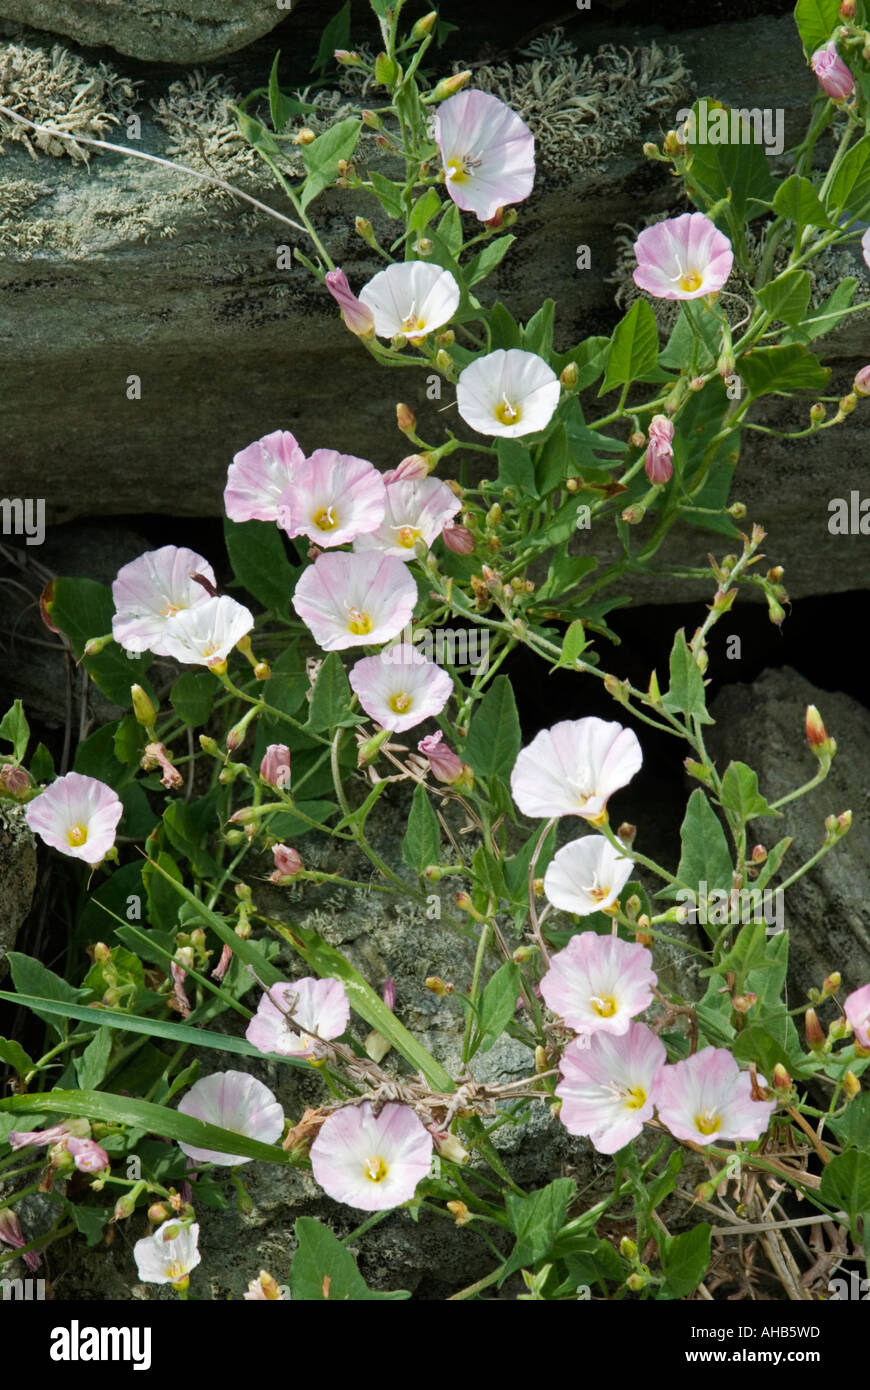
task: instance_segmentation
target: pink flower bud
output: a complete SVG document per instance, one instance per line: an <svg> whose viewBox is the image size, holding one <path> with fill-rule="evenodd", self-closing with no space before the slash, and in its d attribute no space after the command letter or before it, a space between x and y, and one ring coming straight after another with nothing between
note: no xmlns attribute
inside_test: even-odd
<svg viewBox="0 0 870 1390"><path fill-rule="evenodd" d="M670 443L660 435L654 436L651 431L649 444L645 455L644 468L648 478L654 485L662 485L670 479L673 473L673 451Z"/></svg>
<svg viewBox="0 0 870 1390"><path fill-rule="evenodd" d="M838 54L835 40L831 39L826 45L814 52L810 60L810 65L826 95L834 100L844 100L853 92L854 79L848 66Z"/></svg>
<svg viewBox="0 0 870 1390"><path fill-rule="evenodd" d="M184 1018L189 1017L191 1010L190 1003L184 988L184 982L187 972L174 960L171 965L171 973L173 984L173 990L172 999L177 1010Z"/></svg>
<svg viewBox="0 0 870 1390"><path fill-rule="evenodd" d="M420 480L428 476L430 470L426 459L420 454L413 454L403 459L397 467L384 473L383 478L386 485L398 481L415 481Z"/></svg>
<svg viewBox="0 0 870 1390"><path fill-rule="evenodd" d="M73 1158L78 1171L86 1173L101 1173L109 1166L109 1157L105 1150L93 1140L71 1136L67 1140L67 1149Z"/></svg>
<svg viewBox="0 0 870 1390"><path fill-rule="evenodd" d="M461 759L443 740L443 734L439 731L422 739L418 744L418 751L427 757L433 775L440 781L450 785L454 783L463 775L463 765Z"/></svg>
<svg viewBox="0 0 870 1390"><path fill-rule="evenodd" d="M294 877L301 872L304 866L301 857L296 849L279 843L272 848L275 869L270 878L271 882L282 883Z"/></svg>
<svg viewBox="0 0 870 1390"><path fill-rule="evenodd" d="M22 798L29 791L31 784L29 775L24 768L11 764L0 765L0 796L7 796L17 800Z"/></svg>
<svg viewBox="0 0 870 1390"><path fill-rule="evenodd" d="M337 269L326 274L325 281L327 288L340 307L346 327L353 333L362 338L372 338L375 334L374 316L371 310L352 293L347 278L342 270Z"/></svg>
<svg viewBox="0 0 870 1390"><path fill-rule="evenodd" d="M28 1243L22 1231L17 1215L9 1208L1 1208L0 1213L0 1242L4 1242L16 1249L21 1249ZM42 1262L41 1256L35 1251L26 1252L22 1257L27 1268L32 1272L38 1269Z"/></svg>
<svg viewBox="0 0 870 1390"><path fill-rule="evenodd" d="M476 544L474 536L469 529L461 525L444 527L441 534L447 548L454 553L461 554L469 554L474 551Z"/></svg>
<svg viewBox="0 0 870 1390"><path fill-rule="evenodd" d="M278 789L282 789L290 784L291 774L291 757L289 748L282 744L271 744L267 748L260 765L260 776L264 781Z"/></svg>
<svg viewBox="0 0 870 1390"><path fill-rule="evenodd" d="M382 990L382 999L387 1008L392 1011L395 1009L396 995L396 987L394 978L390 977L384 983Z"/></svg>
<svg viewBox="0 0 870 1390"><path fill-rule="evenodd" d="M228 944L224 944L218 964L211 973L211 977L218 981L223 980L232 958L233 953Z"/></svg>
<svg viewBox="0 0 870 1390"><path fill-rule="evenodd" d="M13 1151L25 1147L32 1147L51 1146L61 1141L69 1132L68 1126L64 1124L58 1124L44 1130L28 1131L11 1131L8 1136L8 1141Z"/></svg>
<svg viewBox="0 0 870 1390"><path fill-rule="evenodd" d="M870 396L870 364L860 369L854 378L853 387L853 392L859 396Z"/></svg>

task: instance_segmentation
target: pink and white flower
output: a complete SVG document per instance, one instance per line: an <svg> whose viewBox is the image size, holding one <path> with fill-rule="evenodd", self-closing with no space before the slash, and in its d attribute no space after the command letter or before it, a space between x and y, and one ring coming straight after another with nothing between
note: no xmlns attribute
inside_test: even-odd
<svg viewBox="0 0 870 1390"><path fill-rule="evenodd" d="M189 549L169 545L142 555L121 568L111 588L115 609L112 623L112 633L115 640L128 651L137 653L149 650L158 655L167 655L164 638L168 623L178 613L196 608L208 602L216 587L215 573L204 557ZM200 574L207 582L204 586L192 577Z"/></svg>
<svg viewBox="0 0 870 1390"><path fill-rule="evenodd" d="M148 1283L184 1285L188 1275L202 1260L198 1249L199 1229L198 1223L186 1224L171 1218L155 1230L153 1234L136 1242L133 1252L140 1281Z"/></svg>
<svg viewBox="0 0 870 1390"><path fill-rule="evenodd" d="M418 742L418 751L427 758L431 770L436 779L448 785L455 783L463 774L464 766L457 753L445 743L443 733L439 730Z"/></svg>
<svg viewBox="0 0 870 1390"><path fill-rule="evenodd" d="M179 1112L220 1128L269 1144L275 1143L283 1131L284 1117L282 1108L269 1088L248 1073L229 1070L205 1077L195 1083L182 1099L178 1107ZM179 1146L188 1157L198 1162L210 1162L225 1166L237 1166L251 1161L248 1157L207 1150L179 1141Z"/></svg>
<svg viewBox="0 0 870 1390"><path fill-rule="evenodd" d="M250 1281L243 1296L243 1301L290 1301L290 1294L289 1290L278 1285L276 1280L267 1271L262 1270L258 1276Z"/></svg>
<svg viewBox="0 0 870 1390"><path fill-rule="evenodd" d="M17 1216L11 1208L0 1208L0 1242L4 1242L14 1248L19 1250L29 1243L24 1235ZM39 1268L42 1262L40 1254L35 1251L28 1251L22 1257L27 1268L32 1272Z"/></svg>
<svg viewBox="0 0 870 1390"><path fill-rule="evenodd" d="M52 783L25 807L25 815L29 828L47 844L65 855L93 865L99 864L114 845L118 825L125 809L113 789L97 779L71 771Z"/></svg>
<svg viewBox="0 0 870 1390"><path fill-rule="evenodd" d="M453 680L444 669L416 652L405 662L394 648L375 656L361 659L349 671L348 679L365 712L384 728L394 732L402 732L441 712L453 691Z"/></svg>
<svg viewBox="0 0 870 1390"><path fill-rule="evenodd" d="M733 263L733 254L730 241L705 214L694 212L660 222L641 232L634 246L637 263L633 278L639 287L656 297L668 299L695 299L721 290L730 275Z"/></svg>
<svg viewBox="0 0 870 1390"><path fill-rule="evenodd" d="M625 853L618 850L603 836L588 835L567 844L558 851L547 868L544 879L544 891L547 898L554 906L577 915L589 915L613 906L632 873L633 862Z"/></svg>
<svg viewBox="0 0 870 1390"><path fill-rule="evenodd" d="M318 644L326 651L339 650L354 646L383 643L396 638L411 617L417 601L417 587L413 577L399 559L376 552L362 554L338 552L320 555L298 580L292 602L297 614L309 628Z"/></svg>
<svg viewBox="0 0 870 1390"><path fill-rule="evenodd" d="M623 1036L615 1037L600 1032L568 1044L560 1063L562 1078L555 1092L562 1102L559 1118L571 1134L588 1137L598 1152L612 1155L639 1135L645 1122L652 1118L657 1085L666 1060L666 1048L658 1037L644 1024L633 1022Z"/></svg>
<svg viewBox="0 0 870 1390"><path fill-rule="evenodd" d="M274 870L270 877L271 881L281 884L288 882L302 871L304 865L300 854L295 848L281 844L277 844L272 847Z"/></svg>
<svg viewBox="0 0 870 1390"><path fill-rule="evenodd" d="M402 335L409 340L420 339L448 323L456 312L460 301L459 286L451 273L432 263L423 261L405 261L392 264L374 276L362 289L359 300L372 311L377 336L389 339Z"/></svg>
<svg viewBox="0 0 870 1390"><path fill-rule="evenodd" d="M162 652L184 664L202 664L218 672L225 669L228 656L234 647L254 626L253 614L245 607L227 595L208 599L204 604L179 613L165 629Z"/></svg>
<svg viewBox="0 0 870 1390"><path fill-rule="evenodd" d="M260 765L259 774L262 780L278 789L282 789L289 785L291 780L291 756L289 746L281 744L270 744L267 748Z"/></svg>
<svg viewBox="0 0 870 1390"><path fill-rule="evenodd" d="M824 93L833 100L845 100L854 90L854 80L851 70L839 54L835 40L831 39L828 43L817 50L811 56L810 65Z"/></svg>
<svg viewBox="0 0 870 1390"><path fill-rule="evenodd" d="M496 97L476 89L466 89L439 105L435 120L435 139L441 155L447 192L460 209L474 213L480 221L492 221L503 207L523 201L532 193L535 171L535 142L530 130L518 115Z"/></svg>
<svg viewBox="0 0 870 1390"><path fill-rule="evenodd" d="M364 339L375 337L375 323L373 313L351 290L345 274L340 268L326 273L325 282L327 288L340 307L345 325L353 334Z"/></svg>
<svg viewBox="0 0 870 1390"><path fill-rule="evenodd" d="M354 552L378 551L405 561L413 560L418 542L430 547L460 508L460 501L449 487L441 480L431 477L412 480L402 477L386 483L385 510L380 526L368 533L360 536L354 541Z"/></svg>
<svg viewBox="0 0 870 1390"><path fill-rule="evenodd" d="M653 484L662 485L668 481L673 473L673 451L672 442L674 435L674 424L668 417L663 415L654 415L649 426L649 442L644 461L644 468L647 476Z"/></svg>
<svg viewBox="0 0 870 1390"><path fill-rule="evenodd" d="M228 471L224 500L226 514L233 521L241 523L251 520L277 521L277 506L279 498L292 480L296 468L304 462L305 455L292 433L285 431L274 431L235 454Z"/></svg>
<svg viewBox="0 0 870 1390"><path fill-rule="evenodd" d="M753 1078L749 1072L741 1072L737 1062L729 1051L723 1048L707 1047L688 1058L665 1067L660 1074L655 1099L659 1119L675 1138L705 1145L724 1140L756 1140L767 1130L770 1119L777 1106L777 1100L764 1101L753 1098ZM760 1075L757 1080L762 1087L766 1084Z"/></svg>
<svg viewBox="0 0 870 1390"><path fill-rule="evenodd" d="M68 1135L64 1145L74 1160L75 1166L78 1171L91 1174L102 1173L109 1165L109 1157L105 1150L92 1139Z"/></svg>
<svg viewBox="0 0 870 1390"><path fill-rule="evenodd" d="M558 377L541 357L533 353L514 348L497 350L473 361L460 374L457 384L457 405L461 418L477 432L493 436L519 437L545 429L559 404L561 388Z"/></svg>
<svg viewBox="0 0 870 1390"><path fill-rule="evenodd" d="M245 1036L252 1045L265 1054L311 1058L322 1056L325 1050L323 1044L341 1036L348 1028L350 1007L346 990L339 980L328 978L305 977L292 982L276 984L261 996L255 1016L249 1022Z"/></svg>
<svg viewBox="0 0 870 1390"><path fill-rule="evenodd" d="M64 1140L71 1131L69 1125L65 1123L59 1123L43 1130L27 1131L11 1131L8 1136L8 1142L13 1151L26 1147L50 1147Z"/></svg>
<svg viewBox="0 0 870 1390"><path fill-rule="evenodd" d="M866 265L870 268L870 227L863 234L861 242L862 254Z"/></svg>
<svg viewBox="0 0 870 1390"><path fill-rule="evenodd" d="M852 1028L856 1042L861 1048L870 1050L870 982L849 994L844 1002L844 1010L846 1018Z"/></svg>
<svg viewBox="0 0 870 1390"><path fill-rule="evenodd" d="M572 721L562 721L536 735L531 744L520 752L511 775L512 794L518 808L527 815L539 818L578 815L594 824L603 823L607 816L607 801L615 791L625 786L639 770L642 762L641 748L635 733L617 723L591 716Z"/></svg>
<svg viewBox="0 0 870 1390"><path fill-rule="evenodd" d="M624 1036L635 1017L646 1009L652 1001L656 976L653 970L651 953L639 944L626 942L613 935L602 936L588 931L571 938L566 947L551 958L550 966L540 983L541 994L548 1007L578 1033L604 1032Z"/></svg>
<svg viewBox="0 0 870 1390"><path fill-rule="evenodd" d="M432 1137L412 1109L398 1103L386 1103L377 1115L368 1101L356 1106L345 1106L327 1118L312 1145L310 1155L315 1179L328 1195L335 1200L365 1211L385 1210L401 1205L412 1198L419 1182L429 1174L433 1150Z"/></svg>
<svg viewBox="0 0 870 1390"><path fill-rule="evenodd" d="M290 537L307 536L321 547L328 548L343 545L361 534L375 530L383 520L386 504L386 491L382 476L369 461L327 449L317 449L295 469L292 481L279 498L277 511L279 524Z"/></svg>

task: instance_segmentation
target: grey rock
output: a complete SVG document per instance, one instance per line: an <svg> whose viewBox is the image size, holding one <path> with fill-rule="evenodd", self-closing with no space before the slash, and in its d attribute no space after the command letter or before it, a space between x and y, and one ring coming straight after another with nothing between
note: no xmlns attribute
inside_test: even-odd
<svg viewBox="0 0 870 1390"><path fill-rule="evenodd" d="M0 981L8 971L7 955L15 946L17 935L30 909L36 885L37 864L35 840L25 821L23 807L9 802L0 802Z"/></svg>
<svg viewBox="0 0 870 1390"><path fill-rule="evenodd" d="M169 0L138 0L134 5L122 0L0 0L0 17L66 37L86 46L108 46L120 53L143 60L187 64L211 60L233 52L265 34L287 18L295 0Z"/></svg>
<svg viewBox="0 0 870 1390"><path fill-rule="evenodd" d="M750 685L738 684L723 688L710 707L717 721L707 741L722 770L729 759L744 760L758 772L761 791L772 802L813 777L817 765L804 740L805 706L815 704L821 712L828 733L836 739L839 750L827 780L817 790L783 808L782 819L760 819L752 822L754 836L769 848L786 835L794 838L783 868L789 874L818 850L824 840L824 817L849 809L853 814L852 830L785 895L784 920L790 935L790 976L795 1007L834 970L841 971L844 991L858 987L870 979L870 935L866 907L870 858L870 797L866 775L870 752L870 713L848 695L817 689L792 669L767 670Z"/></svg>

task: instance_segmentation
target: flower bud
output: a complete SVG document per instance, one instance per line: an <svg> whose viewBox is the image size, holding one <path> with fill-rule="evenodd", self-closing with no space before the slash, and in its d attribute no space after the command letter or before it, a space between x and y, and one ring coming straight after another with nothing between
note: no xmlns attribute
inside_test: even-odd
<svg viewBox="0 0 870 1390"><path fill-rule="evenodd" d="M457 1227L461 1227L466 1225L473 1219L473 1215L465 1203L458 1200L454 1200L446 1203L446 1208L454 1217Z"/></svg>
<svg viewBox="0 0 870 1390"><path fill-rule="evenodd" d="M856 408L858 399L856 393L850 393L841 398L838 404L839 412L844 415L850 415Z"/></svg>
<svg viewBox="0 0 870 1390"><path fill-rule="evenodd" d="M458 92L472 77L471 71L464 71L443 79L438 83L427 100L431 102L441 102Z"/></svg>
<svg viewBox="0 0 870 1390"><path fill-rule="evenodd" d="M825 45L814 52L810 60L810 65L817 78L822 89L829 98L836 101L844 100L850 96L854 87L854 80L850 70L837 51L836 41L832 39Z"/></svg>
<svg viewBox="0 0 870 1390"><path fill-rule="evenodd" d="M634 1271L628 1277L625 1282L627 1287L634 1292L639 1292L645 1287L648 1281L646 1277L639 1271Z"/></svg>
<svg viewBox="0 0 870 1390"><path fill-rule="evenodd" d="M282 744L269 744L261 761L259 772L260 778L268 784L280 789L287 787L290 783L291 777L291 757L289 747Z"/></svg>
<svg viewBox="0 0 870 1390"><path fill-rule="evenodd" d="M814 1051L824 1050L825 1045L825 1036L817 1015L814 1009L810 1008L805 1011L805 1036L808 1047Z"/></svg>
<svg viewBox="0 0 870 1390"><path fill-rule="evenodd" d="M842 1078L842 1089L848 1100L854 1100L861 1092L861 1084L857 1076L851 1070L847 1070Z"/></svg>
<svg viewBox="0 0 870 1390"><path fill-rule="evenodd" d="M572 362L567 364L560 374L559 380L564 388L568 390L572 390L576 388L579 380L579 370L576 363Z"/></svg>
<svg viewBox="0 0 870 1390"><path fill-rule="evenodd" d="M170 1212L167 1206L162 1202L154 1202L149 1206L147 1214L149 1223L156 1227L161 1225L170 1218Z"/></svg>
<svg viewBox="0 0 870 1390"><path fill-rule="evenodd" d="M200 746L203 752L212 757L222 758L223 756L219 747L215 739L206 735L200 735L199 740Z"/></svg>
<svg viewBox="0 0 870 1390"><path fill-rule="evenodd" d="M624 844L626 848L630 848L636 836L637 830L636 826L627 822L622 822L617 831L617 838Z"/></svg>
<svg viewBox="0 0 870 1390"><path fill-rule="evenodd" d="M767 856L767 850L763 845L758 844L752 848L751 861L754 864L762 864L766 862Z"/></svg>
<svg viewBox="0 0 870 1390"><path fill-rule="evenodd" d="M111 633L101 637L89 639L85 644L82 655L84 659L98 655L114 640Z"/></svg>
<svg viewBox="0 0 870 1390"><path fill-rule="evenodd" d="M624 509L621 514L621 518L623 522L629 525L639 524L643 519L646 510L643 504L637 503Z"/></svg>
<svg viewBox="0 0 870 1390"><path fill-rule="evenodd" d="M343 321L348 329L355 335L365 339L375 338L374 316L371 310L356 297L352 292L344 272L340 268L327 273L325 277L326 287L341 308Z"/></svg>
<svg viewBox="0 0 870 1390"><path fill-rule="evenodd" d="M792 1079L784 1066L780 1063L776 1063L773 1069L772 1076L772 1084L775 1090L784 1092L788 1092L792 1086Z"/></svg>
<svg viewBox="0 0 870 1390"><path fill-rule="evenodd" d="M469 1157L469 1153L457 1136L448 1132L436 1132L433 1134L437 1151L440 1156L458 1165L466 1163Z"/></svg>
<svg viewBox="0 0 870 1390"><path fill-rule="evenodd" d="M419 43L431 33L437 21L438 17L437 11L432 11L417 20L410 33L410 41L413 43Z"/></svg>
<svg viewBox="0 0 870 1390"><path fill-rule="evenodd" d="M674 423L665 416L659 414L652 417L649 427L649 442L644 462L644 469L649 480L656 485L664 485L673 474L673 451L672 444L674 433Z"/></svg>
<svg viewBox="0 0 870 1390"><path fill-rule="evenodd" d="M470 554L475 550L476 542L473 533L467 528L461 525L443 527L441 537L449 551L458 554Z"/></svg>
<svg viewBox="0 0 870 1390"><path fill-rule="evenodd" d="M450 376L454 368L453 360L449 353L445 348L440 348L436 355L434 363L438 370L446 375Z"/></svg>
<svg viewBox="0 0 870 1390"><path fill-rule="evenodd" d="M126 1219L133 1215L136 1208L136 1203L135 1198L128 1194L125 1194L116 1201L111 1221L116 1221Z"/></svg>
<svg viewBox="0 0 870 1390"><path fill-rule="evenodd" d="M304 867L301 857L296 849L282 844L276 844L272 849L275 868L269 879L274 883L283 884L290 881L302 871Z"/></svg>
<svg viewBox="0 0 870 1390"><path fill-rule="evenodd" d="M362 60L359 54L354 51L350 51L342 49L335 49L333 55L335 61L341 65L350 67L362 65Z"/></svg>
<svg viewBox="0 0 870 1390"><path fill-rule="evenodd" d="M413 434L416 429L416 418L412 410L405 404L400 402L396 406L396 419L399 430L406 434Z"/></svg>
<svg viewBox="0 0 870 1390"><path fill-rule="evenodd" d="M815 402L810 409L810 417L811 425L816 426L820 424L825 420L827 413L826 406L821 402Z"/></svg>
<svg viewBox="0 0 870 1390"><path fill-rule="evenodd" d="M133 684L131 688L131 699L135 720L148 731L153 728L157 715L157 709L145 690L139 684Z"/></svg>
<svg viewBox="0 0 870 1390"><path fill-rule="evenodd" d="M853 391L857 396L864 397L870 396L870 365L866 365L859 370L854 379L853 386Z"/></svg>
<svg viewBox="0 0 870 1390"><path fill-rule="evenodd" d="M839 10L839 15L841 19L848 20L854 18L856 14L856 0L842 0Z"/></svg>
<svg viewBox="0 0 870 1390"><path fill-rule="evenodd" d="M253 674L255 678L260 681L271 679L271 668L267 662L261 660L255 662L253 666Z"/></svg>
<svg viewBox="0 0 870 1390"><path fill-rule="evenodd" d="M638 1252L638 1248L635 1242L629 1236L623 1236L620 1242L620 1254L627 1260L633 1261L637 1258Z"/></svg>
<svg viewBox="0 0 870 1390"><path fill-rule="evenodd" d="M660 152L658 147L654 142L648 141L643 144L642 151L645 156L649 158L654 158L659 157Z"/></svg>
<svg viewBox="0 0 870 1390"><path fill-rule="evenodd" d="M840 988L842 981L841 972L835 971L825 978L822 985L821 998L823 1000L829 998L837 993Z"/></svg>
<svg viewBox="0 0 870 1390"><path fill-rule="evenodd" d="M836 751L836 743L827 733L819 712L815 706L811 705L806 709L805 725L806 737L811 750L822 764L829 764Z"/></svg>
<svg viewBox="0 0 870 1390"><path fill-rule="evenodd" d="M454 992L454 987L452 983L444 982L439 976L430 976L425 979L425 988L439 997L443 997Z"/></svg>
<svg viewBox="0 0 870 1390"><path fill-rule="evenodd" d="M430 769L437 780L448 785L454 785L463 776L464 766L460 758L444 741L442 733L439 731L420 740L417 746L420 753L428 759Z"/></svg>
<svg viewBox="0 0 870 1390"><path fill-rule="evenodd" d="M741 995L732 997L732 1008L739 1014L745 1014L758 1002L758 996L750 991Z"/></svg>
<svg viewBox="0 0 870 1390"><path fill-rule="evenodd" d="M678 134L675 130L671 130L666 133L662 146L664 154L672 157L678 155L683 155L687 153L687 147L680 139Z"/></svg>
<svg viewBox="0 0 870 1390"><path fill-rule="evenodd" d="M31 778L23 767L10 763L0 766L0 795L15 800L26 799L31 787Z"/></svg>

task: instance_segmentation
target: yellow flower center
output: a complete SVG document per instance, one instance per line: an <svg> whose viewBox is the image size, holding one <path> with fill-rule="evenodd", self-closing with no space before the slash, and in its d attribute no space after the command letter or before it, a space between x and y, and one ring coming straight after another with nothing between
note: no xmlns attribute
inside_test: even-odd
<svg viewBox="0 0 870 1390"><path fill-rule="evenodd" d="M721 1128L721 1119L715 1111L709 1110L695 1116L695 1122L698 1132L706 1136L716 1133Z"/></svg>
<svg viewBox="0 0 870 1390"><path fill-rule="evenodd" d="M679 276L679 285L682 290L687 293L694 293L702 286L702 276L696 271L688 271Z"/></svg>
<svg viewBox="0 0 870 1390"><path fill-rule="evenodd" d="M383 1158L379 1156L368 1157L366 1161L364 1169L365 1176L374 1183L379 1183L385 1179L388 1173L388 1168Z"/></svg>
<svg viewBox="0 0 870 1390"><path fill-rule="evenodd" d="M397 534L397 538L398 544L405 548L411 549L421 537L421 532L408 524L399 528Z"/></svg>
<svg viewBox="0 0 870 1390"><path fill-rule="evenodd" d="M463 183L467 181L468 177L468 162L462 157L458 156L448 160L445 172L445 176L454 183Z"/></svg>
<svg viewBox="0 0 870 1390"><path fill-rule="evenodd" d="M617 1011L617 1004L612 996L593 996L590 1001L596 1014L602 1018L611 1018Z"/></svg>
<svg viewBox="0 0 870 1390"><path fill-rule="evenodd" d="M184 1274L184 1269L182 1261L175 1261L168 1266L167 1274L170 1280L174 1283L180 1280Z"/></svg>
<svg viewBox="0 0 870 1390"><path fill-rule="evenodd" d="M412 701L410 695L404 692L398 692L389 697L388 702L388 706L394 713L403 714L411 708Z"/></svg>
<svg viewBox="0 0 870 1390"><path fill-rule="evenodd" d="M183 605L177 605L170 603L160 612L162 616L170 617L176 615L178 612L183 611Z"/></svg>
<svg viewBox="0 0 870 1390"><path fill-rule="evenodd" d="M356 608L350 607L348 615L348 630L355 635L362 636L369 634L373 629L373 624L369 615Z"/></svg>
<svg viewBox="0 0 870 1390"><path fill-rule="evenodd" d="M336 515L334 507L331 505L317 511L312 518L313 523L319 530L328 532L334 530L338 524L338 519Z"/></svg>
<svg viewBox="0 0 870 1390"><path fill-rule="evenodd" d="M68 843L71 847L80 847L86 843L88 838L88 827L81 823L77 823L68 829L66 838Z"/></svg>
<svg viewBox="0 0 870 1390"><path fill-rule="evenodd" d="M403 321L403 329L405 333L417 333L424 332L427 326L425 320L412 312Z"/></svg>
<svg viewBox="0 0 870 1390"><path fill-rule="evenodd" d="M520 408L509 401L505 395L501 403L495 408L495 415L501 424L508 426L514 424L520 420L522 412Z"/></svg>
<svg viewBox="0 0 870 1390"><path fill-rule="evenodd" d="M625 1105L628 1110L637 1110L643 1107L647 1099L645 1091L641 1087L637 1086L628 1090L625 1100Z"/></svg>

